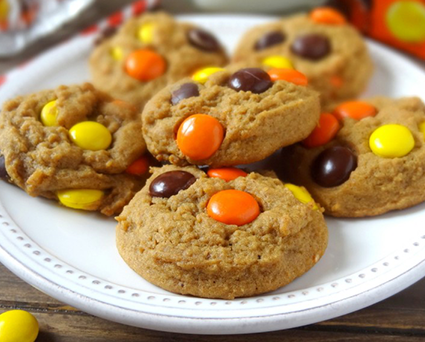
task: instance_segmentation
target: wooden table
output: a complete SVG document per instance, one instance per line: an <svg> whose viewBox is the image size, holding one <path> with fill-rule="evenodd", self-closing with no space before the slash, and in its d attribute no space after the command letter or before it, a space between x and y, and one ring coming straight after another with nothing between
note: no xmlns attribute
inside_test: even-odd
<svg viewBox="0 0 425 342"><path fill-rule="evenodd" d="M405 341L414 342L425 341L425 278L421 280L409 288L384 301L367 308L351 314L320 323L295 329L258 334L225 336L186 335L160 332L131 327L107 321L87 314L58 301L46 295L22 281L0 264L0 313L12 309L20 309L28 311L35 315L40 325L40 332L37 342L125 342L137 341L141 342L202 341L215 342L234 341L255 342L260 340L266 342L298 342L309 341L322 342L337 341L400 342Z"/></svg>
<svg viewBox="0 0 425 342"><path fill-rule="evenodd" d="M283 331L249 335L217 336L188 335L159 332L131 327L103 320L80 311L56 300L42 293L19 279L0 264L0 313L12 309L22 309L33 313L40 323L40 332L37 342L81 342L156 341L241 341L248 342L261 340L265 342L272 341L298 342L307 341L366 341L370 342L381 341L392 341L396 342L405 341L413 342L425 341L425 278L402 292L388 299L370 307L348 315L324 322L304 327ZM45 41L20 56L12 60L0 62L0 74L34 55L54 42L50 41ZM110 0L97 2L98 17L112 12L119 7L132 0ZM183 7L177 5L176 1L168 0L163 0L166 9L176 12L183 9L190 9L187 4ZM74 31L79 24L78 22L57 33L56 41L65 38L69 31Z"/></svg>

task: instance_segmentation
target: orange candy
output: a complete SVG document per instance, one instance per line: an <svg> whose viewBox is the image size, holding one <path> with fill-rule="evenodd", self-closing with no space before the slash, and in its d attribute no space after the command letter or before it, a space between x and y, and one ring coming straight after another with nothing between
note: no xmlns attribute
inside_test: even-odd
<svg viewBox="0 0 425 342"><path fill-rule="evenodd" d="M132 52L127 58L125 64L125 69L128 75L132 77L141 81L149 81L159 77L165 73L166 69L166 64L165 60L162 56L151 50L147 49L140 49Z"/></svg>
<svg viewBox="0 0 425 342"><path fill-rule="evenodd" d="M211 116L204 114L196 114L188 117L180 126L177 133L177 144L182 153L186 156L194 160L202 160L210 157L219 149L224 137L224 131L223 127L218 120Z"/></svg>
<svg viewBox="0 0 425 342"><path fill-rule="evenodd" d="M208 203L207 208L208 215L212 218L220 222L227 224L232 224L240 226L251 222L259 216L260 212L260 208L258 203L253 196L246 192L237 190L222 190L213 195Z"/></svg>
<svg viewBox="0 0 425 342"><path fill-rule="evenodd" d="M235 179L239 177L244 177L248 174L247 173L240 169L231 167L226 167L228 168L209 169L207 173L209 177L214 178L219 178L224 180L227 182Z"/></svg>
<svg viewBox="0 0 425 342"><path fill-rule="evenodd" d="M360 101L350 101L341 104L335 109L333 113L336 118L340 120L346 117L349 117L358 120L371 116L375 116L377 112L376 108L368 103Z"/></svg>
<svg viewBox="0 0 425 342"><path fill-rule="evenodd" d="M128 167L126 170L126 173L138 176L141 176L147 172L149 168L149 160L147 156L142 156L142 157L136 160L130 165Z"/></svg>
<svg viewBox="0 0 425 342"><path fill-rule="evenodd" d="M293 83L297 85L305 86L308 84L308 80L306 76L300 72L296 70L292 69L281 69L276 68L268 70L268 73L272 81L282 80Z"/></svg>
<svg viewBox="0 0 425 342"><path fill-rule="evenodd" d="M315 9L310 12L310 18L317 23L335 25L341 25L346 23L346 19L345 18L341 13L334 9L327 7L321 7L316 9Z"/></svg>
<svg viewBox="0 0 425 342"><path fill-rule="evenodd" d="M340 129L340 125L337 119L331 114L327 113L323 113L320 117L318 125L306 139L302 142L305 147L311 148L323 145L332 140Z"/></svg>

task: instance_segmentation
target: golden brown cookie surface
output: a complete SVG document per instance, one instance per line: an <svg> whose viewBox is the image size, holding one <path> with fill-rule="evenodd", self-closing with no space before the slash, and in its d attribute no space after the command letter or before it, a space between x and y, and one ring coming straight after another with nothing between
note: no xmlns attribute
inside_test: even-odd
<svg viewBox="0 0 425 342"><path fill-rule="evenodd" d="M192 74L197 70L206 66L221 66L227 62L226 54L218 41L209 33L190 24L176 22L172 17L162 12L145 14L140 17L132 19L125 23L116 34L108 38L95 48L90 58L90 69L95 86L117 98L128 101L141 109L148 100L158 91L167 85Z"/></svg>
<svg viewBox="0 0 425 342"><path fill-rule="evenodd" d="M327 228L321 212L313 207L314 203L302 204L278 179L266 177L254 173L228 181L218 178L210 178L202 171L193 167L180 168L173 166L165 166L155 170L146 185L134 198L117 219L119 223L116 230L118 251L130 267L150 282L172 292L212 298L231 298L254 295L273 290L287 284L311 268L323 256L327 243ZM226 224L211 217L209 213L214 196L229 190L241 192L254 198L260 209L260 214L247 224ZM179 179L170 179L170 173L180 173ZM163 178L168 178L168 187Z"/></svg>
<svg viewBox="0 0 425 342"><path fill-rule="evenodd" d="M374 216L393 210L407 208L425 200L425 153L424 138L425 106L419 98L406 98L395 100L384 98L376 98L360 102L367 105L358 106L359 102L352 102L340 105L334 112L337 116L346 116L342 121L342 127L331 141L323 145L310 148L297 144L283 150L281 161L284 168L284 179L305 186L316 200L325 208L325 213L334 216L351 217ZM376 109L376 113L370 113L368 106ZM359 113L358 108L363 108L365 115Z"/></svg>
<svg viewBox="0 0 425 342"><path fill-rule="evenodd" d="M160 91L146 106L142 114L143 134L149 151L160 161L168 161L177 165L195 164L200 165L225 166L251 163L265 158L281 147L294 143L303 139L310 133L317 123L320 111L318 94L309 88L284 81L271 81L269 75L260 69L243 69L234 73L224 70L212 74L204 84L189 79L185 79Z"/></svg>
<svg viewBox="0 0 425 342"><path fill-rule="evenodd" d="M288 62L297 70L305 74L309 80L309 85L320 93L322 103L325 107L330 103L338 102L357 97L364 89L372 73L372 62L365 43L359 33L351 25L344 23L336 24L318 23L306 14L284 18L279 21L254 27L244 35L234 53L232 62L255 66L262 65L266 70L275 67L287 67ZM278 61L284 56L287 62Z"/></svg>
<svg viewBox="0 0 425 342"><path fill-rule="evenodd" d="M125 173L128 167L145 153L147 147L140 135L141 125L139 114L133 106L122 101L114 100L87 83L80 86L61 86L53 90L48 90L25 96L18 97L5 103L0 116L0 149L1 157L4 162L4 172L11 181L32 196L40 196L57 199L64 195L66 203L71 204L75 196L82 195L81 203L74 203L75 207L80 205L89 210L98 210L107 215L119 213L123 207L143 184L144 178ZM71 194L67 192L72 190L95 190L100 192L83 192ZM86 204L84 198L89 199Z"/></svg>

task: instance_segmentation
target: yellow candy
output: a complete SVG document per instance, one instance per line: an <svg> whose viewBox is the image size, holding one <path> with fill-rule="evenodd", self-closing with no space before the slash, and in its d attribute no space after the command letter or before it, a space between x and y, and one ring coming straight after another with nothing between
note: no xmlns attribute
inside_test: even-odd
<svg viewBox="0 0 425 342"><path fill-rule="evenodd" d="M57 120L58 110L56 106L56 100L55 100L48 102L42 109L40 116L40 118L44 126L56 126L57 124Z"/></svg>
<svg viewBox="0 0 425 342"><path fill-rule="evenodd" d="M217 67L207 67L196 72L192 77L193 80L198 82L202 84L204 84L208 79L211 75L217 72L224 70L223 68Z"/></svg>
<svg viewBox="0 0 425 342"><path fill-rule="evenodd" d="M415 144L413 136L409 129L404 126L397 124L387 124L389 125L384 125L376 129L371 135L369 141L369 145L373 153L378 156L388 158L402 157L408 154L413 148Z"/></svg>
<svg viewBox="0 0 425 342"><path fill-rule="evenodd" d="M111 134L107 128L101 124L97 122L89 121L84 121L86 122L81 122L73 126L69 131L72 141L77 145L83 149L95 151L100 150L104 150L108 148L111 143L112 139Z"/></svg>
<svg viewBox="0 0 425 342"><path fill-rule="evenodd" d="M57 192L58 199L64 206L76 209L91 210L96 209L98 203L102 198L104 196L104 192L100 190L86 189L72 189L68 190L61 190Z"/></svg>
<svg viewBox="0 0 425 342"><path fill-rule="evenodd" d="M416 1L397 1L391 5L386 14L386 22L389 29L394 36L402 41L416 43L425 41L425 5Z"/></svg>
<svg viewBox="0 0 425 342"><path fill-rule="evenodd" d="M300 187L290 183L286 183L285 186L287 188L291 191L295 198L297 198L300 202L305 204L313 202L313 209L317 210L318 208L314 200L310 194L304 187Z"/></svg>
<svg viewBox="0 0 425 342"><path fill-rule="evenodd" d="M137 35L138 37L141 42L147 44L151 44L153 41L153 33L154 25L151 23L144 23L139 29Z"/></svg>
<svg viewBox="0 0 425 342"><path fill-rule="evenodd" d="M124 55L123 50L119 47L113 47L110 51L110 53L113 59L117 61L118 61L122 60Z"/></svg>
<svg viewBox="0 0 425 342"><path fill-rule="evenodd" d="M422 133L424 137L425 140L425 122L421 122L423 123L419 124L419 129Z"/></svg>
<svg viewBox="0 0 425 342"><path fill-rule="evenodd" d="M0 342L34 342L38 335L39 331L39 327L38 323L36 319L33 315L28 312L21 310L11 310L4 313L0 315Z"/></svg>
<svg viewBox="0 0 425 342"><path fill-rule="evenodd" d="M262 64L265 66L272 68L289 69L294 69L294 68L291 62L288 58L276 55L277 56L269 56L262 60Z"/></svg>

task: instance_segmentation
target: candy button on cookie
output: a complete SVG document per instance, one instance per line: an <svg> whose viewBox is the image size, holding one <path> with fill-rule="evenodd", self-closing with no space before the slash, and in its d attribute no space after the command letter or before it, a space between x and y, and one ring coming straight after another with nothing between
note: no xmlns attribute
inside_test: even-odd
<svg viewBox="0 0 425 342"><path fill-rule="evenodd" d="M343 184L344 182L348 180L351 174L357 167L357 158L349 148L342 146L335 146L327 149L320 153L312 163L311 171L311 175L314 181L319 185L326 188L333 187Z"/></svg>
<svg viewBox="0 0 425 342"><path fill-rule="evenodd" d="M143 175L148 171L149 167L149 159L147 156L143 156L131 163L126 170L126 173L138 176L142 176Z"/></svg>
<svg viewBox="0 0 425 342"><path fill-rule="evenodd" d="M230 181L235 179L239 177L243 177L247 176L247 173L240 169L232 167L228 167L224 168L210 169L207 172L208 176L212 178L218 178L222 179L226 181Z"/></svg>
<svg viewBox="0 0 425 342"><path fill-rule="evenodd" d="M303 86L307 86L308 84L308 80L306 76L300 72L296 70L290 69L269 69L268 73L272 81L284 80L285 81L298 85Z"/></svg>
<svg viewBox="0 0 425 342"><path fill-rule="evenodd" d="M217 67L208 67L200 70L199 70L192 75L192 79L202 84L205 84L209 77L217 72L225 70L223 68Z"/></svg>
<svg viewBox="0 0 425 342"><path fill-rule="evenodd" d="M166 69L166 62L164 58L160 55L152 50L146 49L140 49L132 52L127 58L125 64L125 69L127 74L132 77L140 81L148 81L152 80L161 76L165 73Z"/></svg>
<svg viewBox="0 0 425 342"><path fill-rule="evenodd" d="M277 55L273 55L265 58L262 60L262 64L267 67L274 68L276 68L293 69L293 66L291 62L288 58L281 56Z"/></svg>
<svg viewBox="0 0 425 342"><path fill-rule="evenodd" d="M142 43L147 44L151 44L153 41L153 36L154 24L152 23L143 23L138 30L137 35L138 38Z"/></svg>
<svg viewBox="0 0 425 342"><path fill-rule="evenodd" d="M413 136L411 132L407 127L397 124L387 124L389 125L384 125L376 129L371 135L369 141L369 145L373 153L378 156L386 158L393 158L406 156L413 148L415 144Z"/></svg>
<svg viewBox="0 0 425 342"><path fill-rule="evenodd" d="M286 38L284 34L280 31L271 31L273 32L269 32L265 33L262 37L260 37L255 44L254 49L258 51L263 50L272 46L282 43L285 39Z"/></svg>
<svg viewBox="0 0 425 342"><path fill-rule="evenodd" d="M44 126L56 126L57 124L57 120L58 110L56 104L56 100L55 100L48 102L42 109L40 115L40 119Z"/></svg>
<svg viewBox="0 0 425 342"><path fill-rule="evenodd" d="M209 52L214 52L219 50L220 46L218 42L215 37L208 32L205 31L197 28L195 28L190 30L187 34L188 39L191 45L199 49Z"/></svg>
<svg viewBox="0 0 425 342"><path fill-rule="evenodd" d="M196 114L188 117L180 126L177 133L177 144L182 153L186 156L194 160L202 160L210 157L219 149L224 137L224 131L223 127L218 120L211 116L204 114Z"/></svg>
<svg viewBox="0 0 425 342"><path fill-rule="evenodd" d="M233 190L226 190L220 191L213 195L209 201L207 207L207 212L210 217L220 222L227 224L231 224L241 226L249 223L256 219L260 213L260 208L258 203L252 195L246 192L232 189Z"/></svg>
<svg viewBox="0 0 425 342"><path fill-rule="evenodd" d="M59 200L64 206L76 209L90 210L99 203L99 201L104 197L104 192L100 190L90 189L71 189L67 190L61 190L57 191L57 195Z"/></svg>
<svg viewBox="0 0 425 342"><path fill-rule="evenodd" d="M315 9L310 12L310 19L317 23L323 24L334 25L342 25L346 23L346 19L345 18L341 13L334 9L329 7L322 7Z"/></svg>
<svg viewBox="0 0 425 342"><path fill-rule="evenodd" d="M268 73L263 70L259 68L245 68L241 69L230 76L227 85L231 88L237 91L250 91L257 94L262 93L269 89L273 84L270 77Z"/></svg>
<svg viewBox="0 0 425 342"><path fill-rule="evenodd" d="M171 100L172 105L177 105L181 100L192 97L195 97L199 96L199 90L197 85L193 83L186 83L182 85L178 89L172 92L172 96L170 102Z"/></svg>
<svg viewBox="0 0 425 342"><path fill-rule="evenodd" d="M123 59L124 54L123 50L119 47L114 47L110 50L110 54L113 59L117 61L119 61Z"/></svg>
<svg viewBox="0 0 425 342"><path fill-rule="evenodd" d="M101 124L97 122L91 121L84 121L86 122L81 122L73 126L69 131L72 141L77 145L83 149L95 151L107 149L110 145L112 140L111 134L107 128Z"/></svg>
<svg viewBox="0 0 425 342"><path fill-rule="evenodd" d="M159 197L168 198L176 194L180 191L189 188L196 181L196 177L192 174L188 172L184 171L170 171L162 174L153 180L149 187L149 194L153 197Z"/></svg>
<svg viewBox="0 0 425 342"><path fill-rule="evenodd" d="M305 204L309 203L313 203L313 209L318 209L318 207L309 192L303 187L297 186L293 184L289 183L285 183L284 186L290 190L296 199L298 199L301 203Z"/></svg>
<svg viewBox="0 0 425 342"><path fill-rule="evenodd" d="M34 342L38 335L39 331L39 327L38 323L36 319L33 315L28 312L21 310L11 310L5 312L0 315L0 341L5 342Z"/></svg>
<svg viewBox="0 0 425 342"><path fill-rule="evenodd" d="M291 51L298 56L306 59L315 61L323 58L327 56L331 51L331 45L328 38L326 36L319 34L305 34L307 35L300 36L295 39L291 46Z"/></svg>
<svg viewBox="0 0 425 342"><path fill-rule="evenodd" d="M320 117L319 122L317 126L307 138L302 142L305 147L311 148L323 145L327 143L332 140L340 129L340 125L338 121L332 114L326 113L322 113Z"/></svg>
<svg viewBox="0 0 425 342"><path fill-rule="evenodd" d="M367 117L371 117L376 115L377 109L369 103L361 101L349 101L341 104L337 106L333 113L337 119L341 120L346 117L352 118L356 120L360 120Z"/></svg>
<svg viewBox="0 0 425 342"><path fill-rule="evenodd" d="M405 42L418 43L425 41L425 5L418 1L395 1L389 8L386 14L386 21L388 28L393 35L400 40Z"/></svg>

